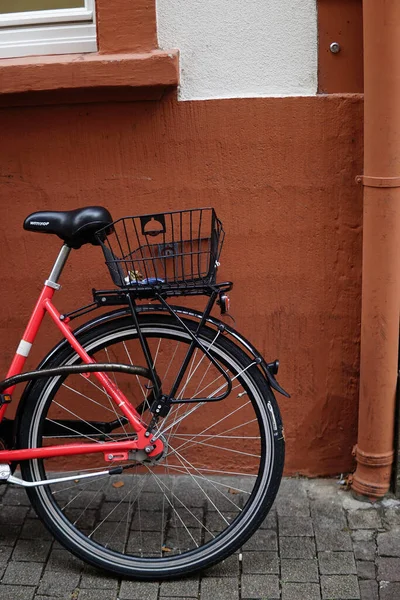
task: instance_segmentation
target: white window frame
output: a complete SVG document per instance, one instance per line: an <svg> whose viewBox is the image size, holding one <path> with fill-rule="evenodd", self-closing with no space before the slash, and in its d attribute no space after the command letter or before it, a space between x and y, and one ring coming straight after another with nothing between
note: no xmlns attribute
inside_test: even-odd
<svg viewBox="0 0 400 600"><path fill-rule="evenodd" d="M79 8L31 11L16 13L9 13L0 15L0 58L7 58L40 55L78 53L93 52L97 51L96 24L94 0L85 0L85 6Z"/></svg>

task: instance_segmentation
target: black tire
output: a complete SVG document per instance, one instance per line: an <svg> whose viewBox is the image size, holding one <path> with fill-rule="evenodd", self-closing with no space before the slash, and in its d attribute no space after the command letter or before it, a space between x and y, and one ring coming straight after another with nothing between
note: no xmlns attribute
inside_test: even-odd
<svg viewBox="0 0 400 600"><path fill-rule="evenodd" d="M107 477L104 485L98 476L84 483L52 484L28 489L30 500L39 517L58 541L74 554L90 564L122 576L146 580L166 579L190 574L219 562L237 550L254 533L268 513L278 491L284 465L284 443L279 409L269 386L259 369L248 355L224 335L211 327L204 327L201 337L219 363L232 374L236 389L225 400L215 403L180 405L164 424L164 437L169 442L168 453L158 464L149 466L131 458L120 463L125 466L134 464L135 474ZM45 425L51 420L60 420L64 414L76 415L77 409L66 408L63 403L63 393L71 400L79 393L79 419L93 427L92 439L101 442L84 404L94 400L76 388L77 384L88 385L81 375L37 381L32 387L21 418L19 434L19 447L30 448L46 444ZM169 380L172 362L187 348L189 337L175 320L166 315L140 315L141 326L153 348L162 380ZM98 354L105 353L107 361L128 363L129 350L138 344L135 328L128 316L93 328L79 339L81 343L99 362ZM21 466L23 479L31 481L53 477L50 473L70 470L73 474L110 467L99 452L102 462L94 466L87 457L73 456L74 468L58 459L25 461ZM198 353L197 363L192 362L186 384L197 383L197 397L207 387L216 385L217 378L207 385L214 375L210 361ZM49 367L80 363L73 349L64 348L54 355ZM149 395L144 383L137 384L132 377L123 384L131 401L139 405L140 396L135 401L135 394ZM122 425L111 435L132 436L132 432ZM204 430L201 418L218 420ZM76 429L66 430L66 437L77 438ZM153 519L159 523L159 531L152 533ZM197 324L188 319L186 323L193 331ZM206 373L199 382L201 363ZM66 443L57 438L48 443ZM199 428L200 432L192 433L190 427ZM104 398L104 410L110 411ZM142 412L146 410L146 403L142 401ZM117 513L124 511L117 523ZM221 434L217 426L223 422ZM118 385L124 390L118 375Z"/></svg>

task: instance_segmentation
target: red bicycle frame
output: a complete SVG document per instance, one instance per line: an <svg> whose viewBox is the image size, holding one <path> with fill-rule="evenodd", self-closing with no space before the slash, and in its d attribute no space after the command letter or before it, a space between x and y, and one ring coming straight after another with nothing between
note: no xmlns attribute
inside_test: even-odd
<svg viewBox="0 0 400 600"><path fill-rule="evenodd" d="M137 435L137 439L128 441L95 443L79 443L50 446L28 449L0 450L0 463L8 463L39 458L49 458L53 457L104 452L105 461L115 460L117 457L128 458L128 452L145 449L149 445L148 434L145 436L147 427L143 422L139 414L126 397L104 372L93 372L94 375L130 423ZM42 291L36 304L7 374L7 378L12 377L21 373L44 317L47 312L55 324L85 364L96 364L74 336L67 319L62 320L61 315L53 304L52 299L55 292L60 287L57 281L69 255L70 248L64 244L61 250L48 280L46 280ZM161 438L152 442L153 450L148 453L149 457L155 456L164 450ZM0 407L0 424L4 417L7 409L7 403ZM3 394L12 396L15 386L10 386Z"/></svg>

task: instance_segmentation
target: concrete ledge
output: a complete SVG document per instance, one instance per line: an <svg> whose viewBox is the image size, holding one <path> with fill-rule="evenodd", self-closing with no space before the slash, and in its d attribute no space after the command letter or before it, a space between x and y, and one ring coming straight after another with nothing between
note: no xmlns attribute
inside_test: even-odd
<svg viewBox="0 0 400 600"><path fill-rule="evenodd" d="M90 54L30 57L6 59L0 61L0 102L2 106L25 103L16 101L16 96L28 94L31 100L36 94L54 92L80 90L107 90L109 96L110 90L130 89L149 90L156 87L158 90L177 86L179 81L178 50L167 51L154 50L148 53L100 54L96 53ZM90 101L95 101L92 95ZM29 104L36 103L29 100Z"/></svg>

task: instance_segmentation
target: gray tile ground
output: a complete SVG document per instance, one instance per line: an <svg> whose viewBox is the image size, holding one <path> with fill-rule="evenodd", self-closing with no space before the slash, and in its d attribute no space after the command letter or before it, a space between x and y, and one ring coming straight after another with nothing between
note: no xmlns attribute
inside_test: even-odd
<svg viewBox="0 0 400 600"><path fill-rule="evenodd" d="M0 487L0 600L256 600L400 600L400 502L393 500L370 505L358 502L334 480L285 479L282 483L276 502L258 531L233 555L197 576L158 583L130 581L99 572L68 553L50 535L31 510L24 490ZM161 513L155 489L148 489L141 521L145 532L140 541L133 527L128 543L133 550L152 541ZM220 526L220 517L214 508L206 510L189 489L181 491L186 503L192 502L194 519L188 533L182 526L181 543L191 534L198 539L198 519L205 519L209 532L216 532ZM89 504L94 508L90 518L106 514L115 508L112 531L126 510L118 505L118 494L115 488L109 504L105 505L103 495L82 494L80 510Z"/></svg>

